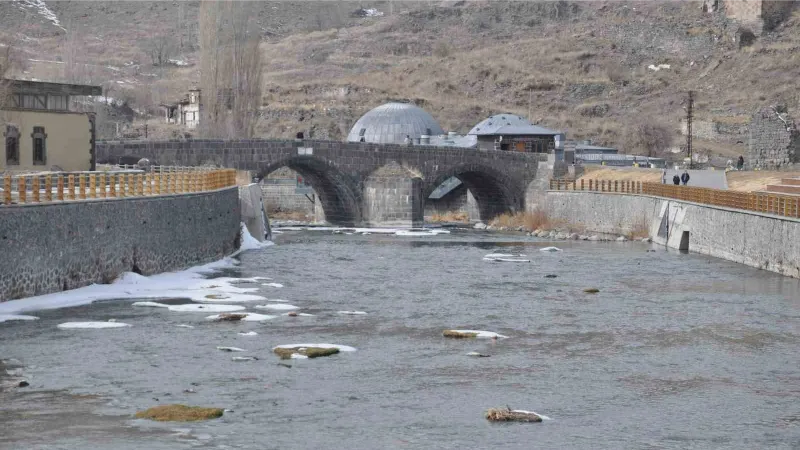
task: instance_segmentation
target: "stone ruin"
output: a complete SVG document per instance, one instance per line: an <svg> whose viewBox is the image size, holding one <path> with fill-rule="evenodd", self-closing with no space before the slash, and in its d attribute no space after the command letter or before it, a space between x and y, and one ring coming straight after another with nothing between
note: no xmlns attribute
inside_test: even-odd
<svg viewBox="0 0 800 450"><path fill-rule="evenodd" d="M769 169L787 169L800 162L800 133L796 124L785 108L772 106L762 108L754 114L749 128L750 132L748 151L749 164L754 168Z"/></svg>
<svg viewBox="0 0 800 450"><path fill-rule="evenodd" d="M702 8L706 13L724 13L725 17L738 23L744 36L747 40L750 35L759 36L764 32L770 31L791 15L796 2L792 0L704 0Z"/></svg>

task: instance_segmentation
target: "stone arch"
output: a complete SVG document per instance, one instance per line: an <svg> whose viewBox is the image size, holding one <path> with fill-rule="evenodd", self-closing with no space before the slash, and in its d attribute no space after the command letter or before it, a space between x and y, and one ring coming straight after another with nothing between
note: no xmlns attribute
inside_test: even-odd
<svg viewBox="0 0 800 450"><path fill-rule="evenodd" d="M326 220L333 224L341 226L355 226L361 222L361 194L349 177L327 161L310 156L296 156L270 164L260 166L257 177L260 181L270 173L282 167L287 167L301 174L311 185L316 192L325 214Z"/></svg>
<svg viewBox="0 0 800 450"><path fill-rule="evenodd" d="M465 164L438 172L431 182L427 184L423 192L423 199L427 199L435 188L451 177L456 177L466 186L475 198L478 208L481 221L486 222L503 213L513 213L522 211L524 207L524 191L512 178L493 168L478 164Z"/></svg>

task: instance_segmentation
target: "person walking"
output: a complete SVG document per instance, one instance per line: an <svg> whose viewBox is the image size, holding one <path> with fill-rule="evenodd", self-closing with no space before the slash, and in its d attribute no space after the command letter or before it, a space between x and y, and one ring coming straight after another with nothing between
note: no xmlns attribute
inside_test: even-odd
<svg viewBox="0 0 800 450"><path fill-rule="evenodd" d="M684 171L684 172L681 176L681 180L684 186L685 186L688 184L690 177L688 173L688 171Z"/></svg>
<svg viewBox="0 0 800 450"><path fill-rule="evenodd" d="M673 181L674 185L679 185L681 180L680 179L679 175L676 173L673 177Z"/></svg>
<svg viewBox="0 0 800 450"><path fill-rule="evenodd" d="M662 173L662 184L666 184L667 182L667 170L665 167Z"/></svg>
<svg viewBox="0 0 800 450"><path fill-rule="evenodd" d="M737 170L739 170L739 171L743 170L744 163L744 159L743 156L740 155L737 162Z"/></svg>

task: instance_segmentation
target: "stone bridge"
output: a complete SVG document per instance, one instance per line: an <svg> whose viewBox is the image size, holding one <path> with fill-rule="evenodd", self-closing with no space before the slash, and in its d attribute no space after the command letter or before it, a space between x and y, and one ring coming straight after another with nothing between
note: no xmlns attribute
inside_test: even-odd
<svg viewBox="0 0 800 450"><path fill-rule="evenodd" d="M248 140L103 141L97 143L97 162L117 164L122 156L126 159L147 158L155 164L166 165L198 166L210 164L250 171L260 178L281 167L287 167L299 173L312 185L318 196L328 221L342 226L420 226L423 221L424 202L434 189L451 176L459 178L472 193L478 205L481 220L486 221L501 213L523 211L543 155L502 151L483 151L475 149L305 140Z"/></svg>

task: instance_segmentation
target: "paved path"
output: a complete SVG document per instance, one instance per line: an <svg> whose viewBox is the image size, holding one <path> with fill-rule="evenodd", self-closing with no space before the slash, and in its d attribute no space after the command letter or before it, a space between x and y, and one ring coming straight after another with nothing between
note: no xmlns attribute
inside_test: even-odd
<svg viewBox="0 0 800 450"><path fill-rule="evenodd" d="M726 174L723 170L689 170L690 180L687 186L702 187L728 190ZM672 185L672 179L676 172L679 176L684 172L667 169L667 183Z"/></svg>

